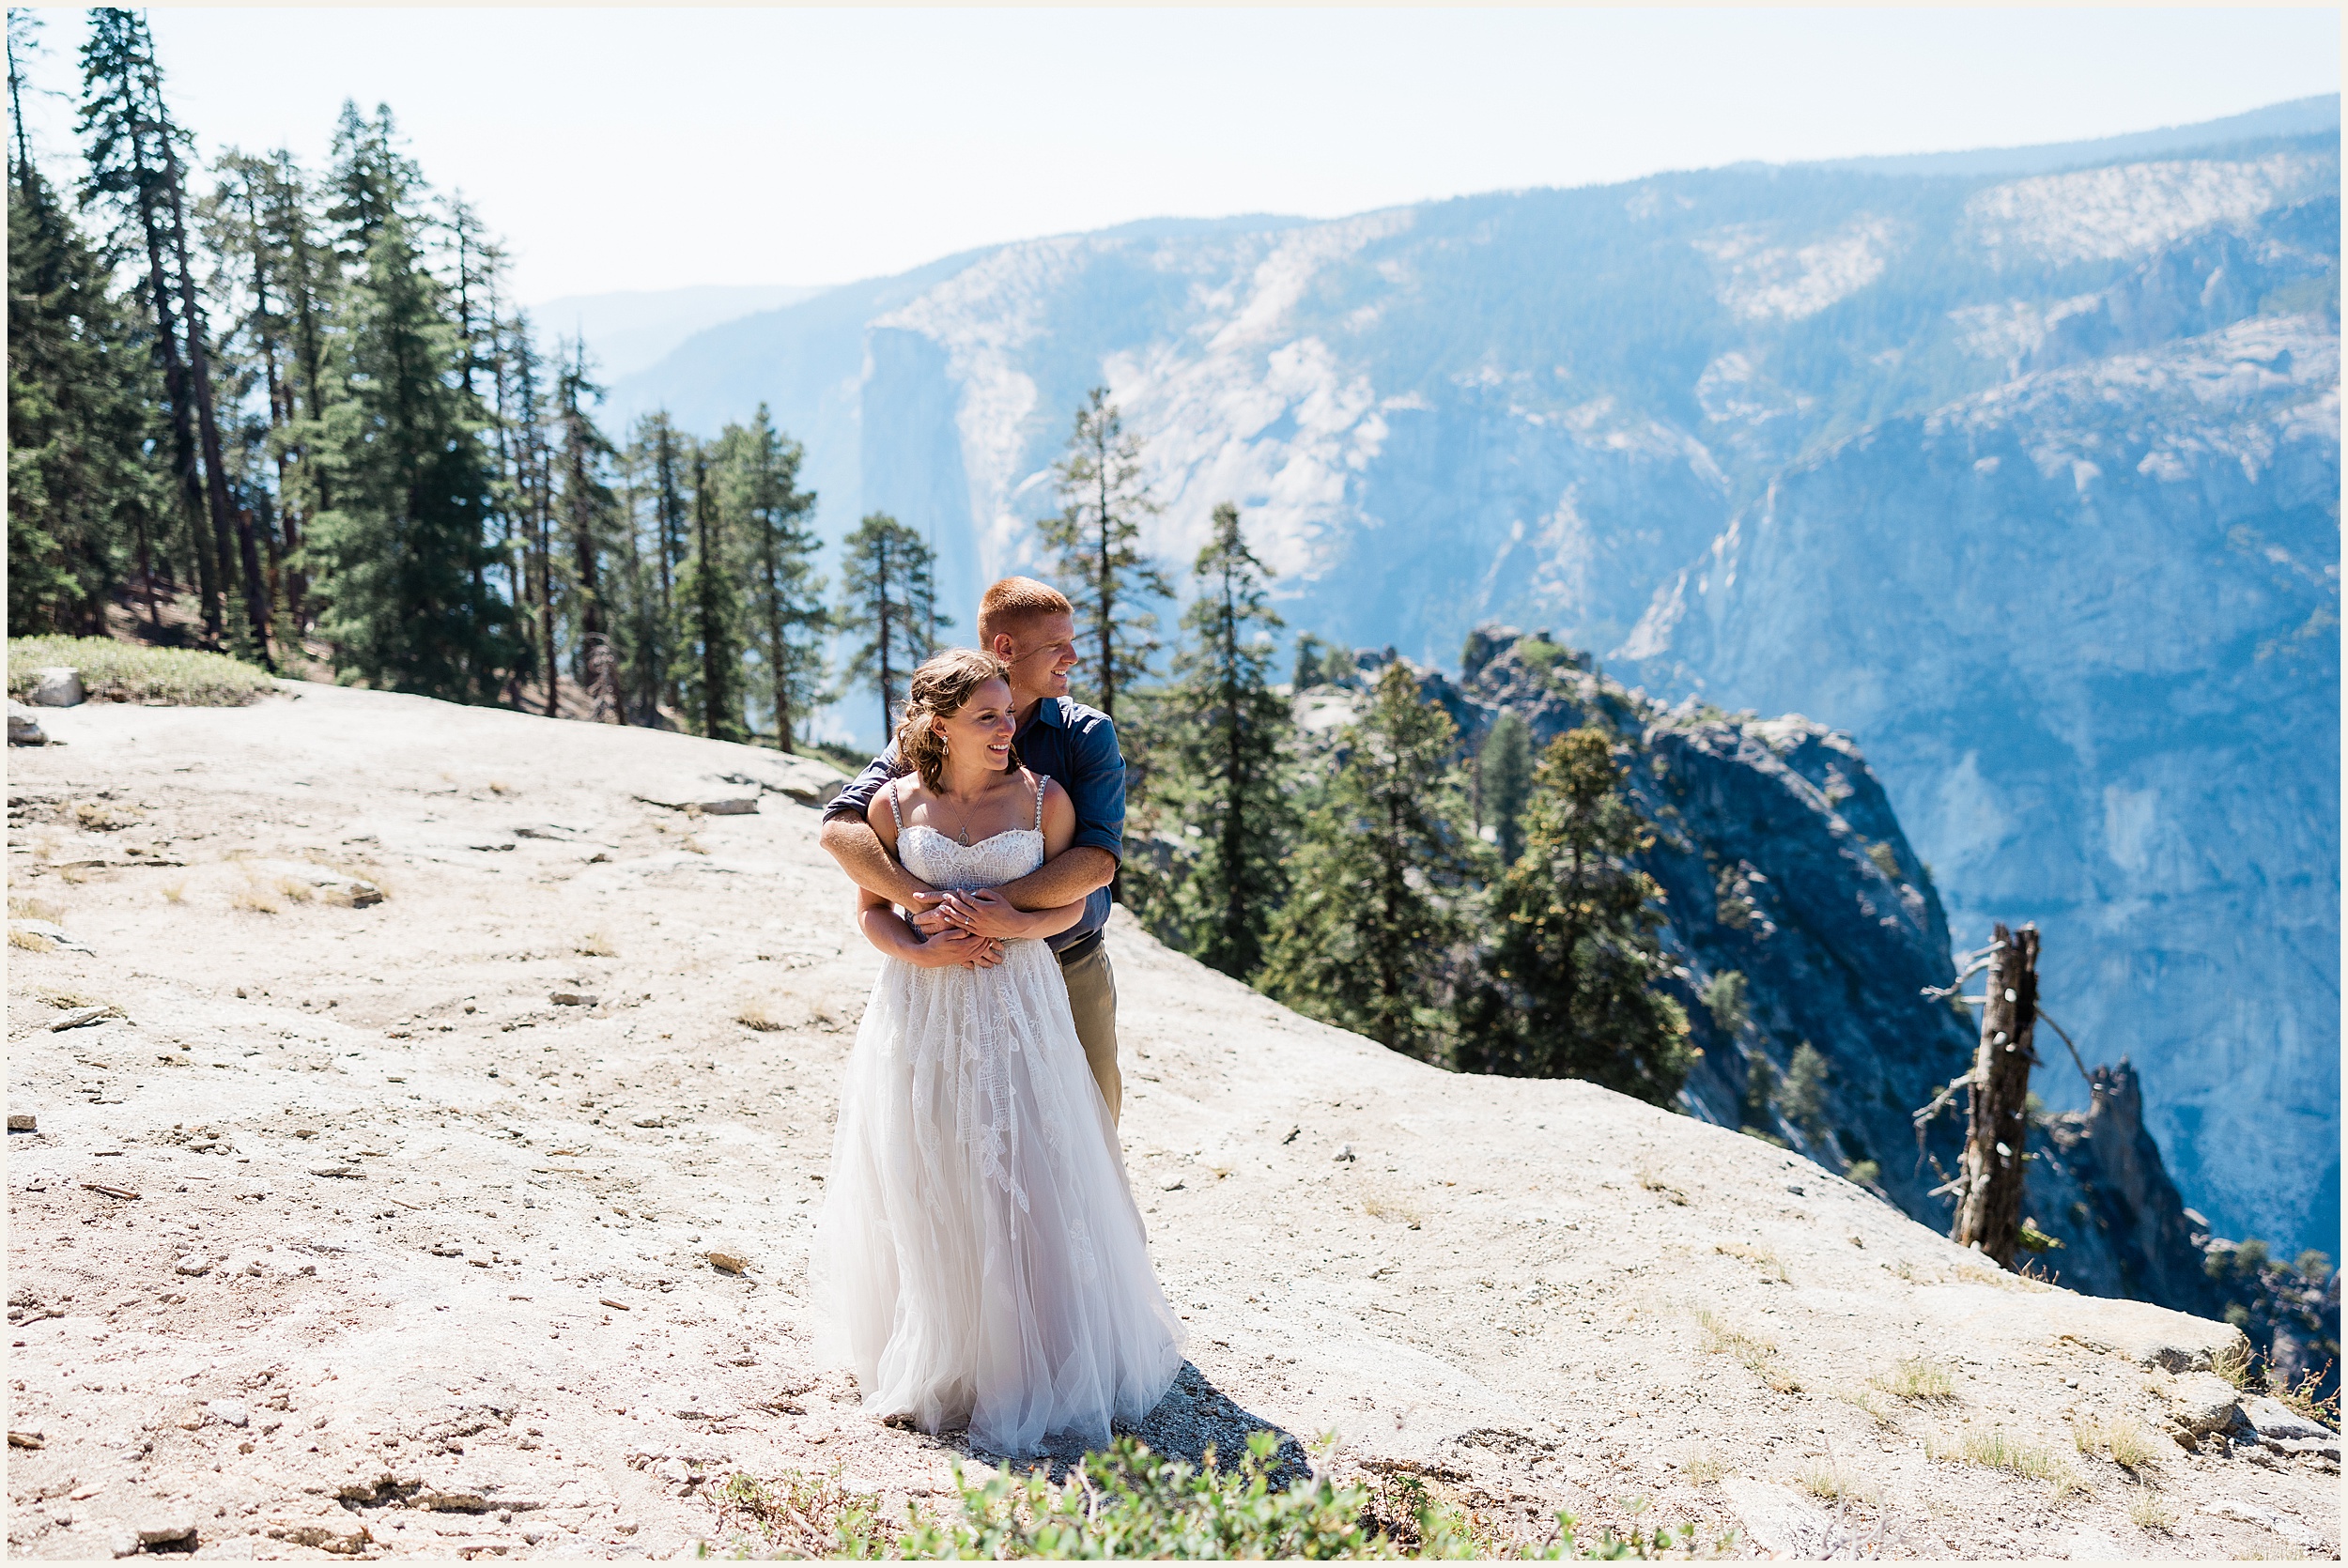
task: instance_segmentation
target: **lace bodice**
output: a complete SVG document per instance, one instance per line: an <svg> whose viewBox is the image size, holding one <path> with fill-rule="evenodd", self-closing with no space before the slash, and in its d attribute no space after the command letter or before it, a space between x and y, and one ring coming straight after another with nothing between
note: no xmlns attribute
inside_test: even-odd
<svg viewBox="0 0 2348 1568"><path fill-rule="evenodd" d="M901 829L898 844L900 857L906 869L931 885L942 889L964 889L999 886L1033 872L1043 864L1043 836L1040 830L1009 830L966 846L927 825L916 824Z"/></svg>
<svg viewBox="0 0 2348 1568"><path fill-rule="evenodd" d="M1033 828L1008 830L966 845L926 824L904 824L893 783L885 791L897 823L899 857L905 869L934 887L947 890L995 887L1030 874L1044 864L1044 840L1042 829L1043 785L1039 779L1035 803L1035 822Z"/></svg>

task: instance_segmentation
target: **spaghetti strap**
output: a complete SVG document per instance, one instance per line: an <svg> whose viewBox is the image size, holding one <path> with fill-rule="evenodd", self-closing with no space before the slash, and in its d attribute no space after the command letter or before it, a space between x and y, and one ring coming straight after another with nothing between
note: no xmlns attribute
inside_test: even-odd
<svg viewBox="0 0 2348 1568"><path fill-rule="evenodd" d="M896 789L897 778L891 777L886 786L892 815L900 836L904 829Z"/></svg>
<svg viewBox="0 0 2348 1568"><path fill-rule="evenodd" d="M1041 833L1042 829L1045 791L1048 781L1044 776L1039 776L1036 791L1036 799L1034 831Z"/></svg>

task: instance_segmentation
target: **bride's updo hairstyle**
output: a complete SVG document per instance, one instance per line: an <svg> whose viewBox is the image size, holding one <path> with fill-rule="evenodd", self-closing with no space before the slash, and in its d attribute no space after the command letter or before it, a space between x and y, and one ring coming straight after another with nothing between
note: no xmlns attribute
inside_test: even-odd
<svg viewBox="0 0 2348 1568"><path fill-rule="evenodd" d="M955 648L935 654L917 669L910 680L906 705L894 741L901 767L917 772L924 787L942 792L947 743L942 722L959 713L976 687L990 680L1008 680L1008 667L992 655L977 650ZM1021 765L1014 746L1009 764L1013 770Z"/></svg>

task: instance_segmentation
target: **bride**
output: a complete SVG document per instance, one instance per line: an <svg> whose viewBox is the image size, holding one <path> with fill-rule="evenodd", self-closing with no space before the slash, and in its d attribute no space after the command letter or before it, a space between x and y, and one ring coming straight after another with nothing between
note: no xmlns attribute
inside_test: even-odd
<svg viewBox="0 0 2348 1568"><path fill-rule="evenodd" d="M882 790L889 809L869 813L881 840L910 872L950 895L944 907L960 929L1002 942L999 964L927 945L879 896L859 890L857 922L885 959L845 1072L831 1166L810 1262L826 1350L855 1368L865 1410L935 1433L966 1424L972 1447L1006 1456L1038 1453L1048 1434L1105 1447L1112 1420L1138 1421L1157 1404L1182 1367L1182 1330L1153 1275L1110 1117L1075 1033L1058 965L1043 941L1080 918L1083 903L1022 914L992 889L1034 871L1074 838L1075 812L1061 787L1021 767L1012 752L1012 699L1002 664L980 651L951 650L915 671L895 748L909 770Z"/></svg>

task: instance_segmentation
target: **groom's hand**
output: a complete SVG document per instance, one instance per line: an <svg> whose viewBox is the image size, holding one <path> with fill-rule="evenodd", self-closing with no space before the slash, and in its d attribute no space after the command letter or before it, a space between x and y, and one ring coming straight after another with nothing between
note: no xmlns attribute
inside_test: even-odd
<svg viewBox="0 0 2348 1568"><path fill-rule="evenodd" d="M1031 922L1000 891L989 888L952 891L947 894L941 909L951 922L963 930L999 941L1025 937Z"/></svg>
<svg viewBox="0 0 2348 1568"><path fill-rule="evenodd" d="M903 906L907 923L926 939L947 930L960 930L962 927L946 906L949 895L942 893L923 893L912 895L913 902Z"/></svg>

